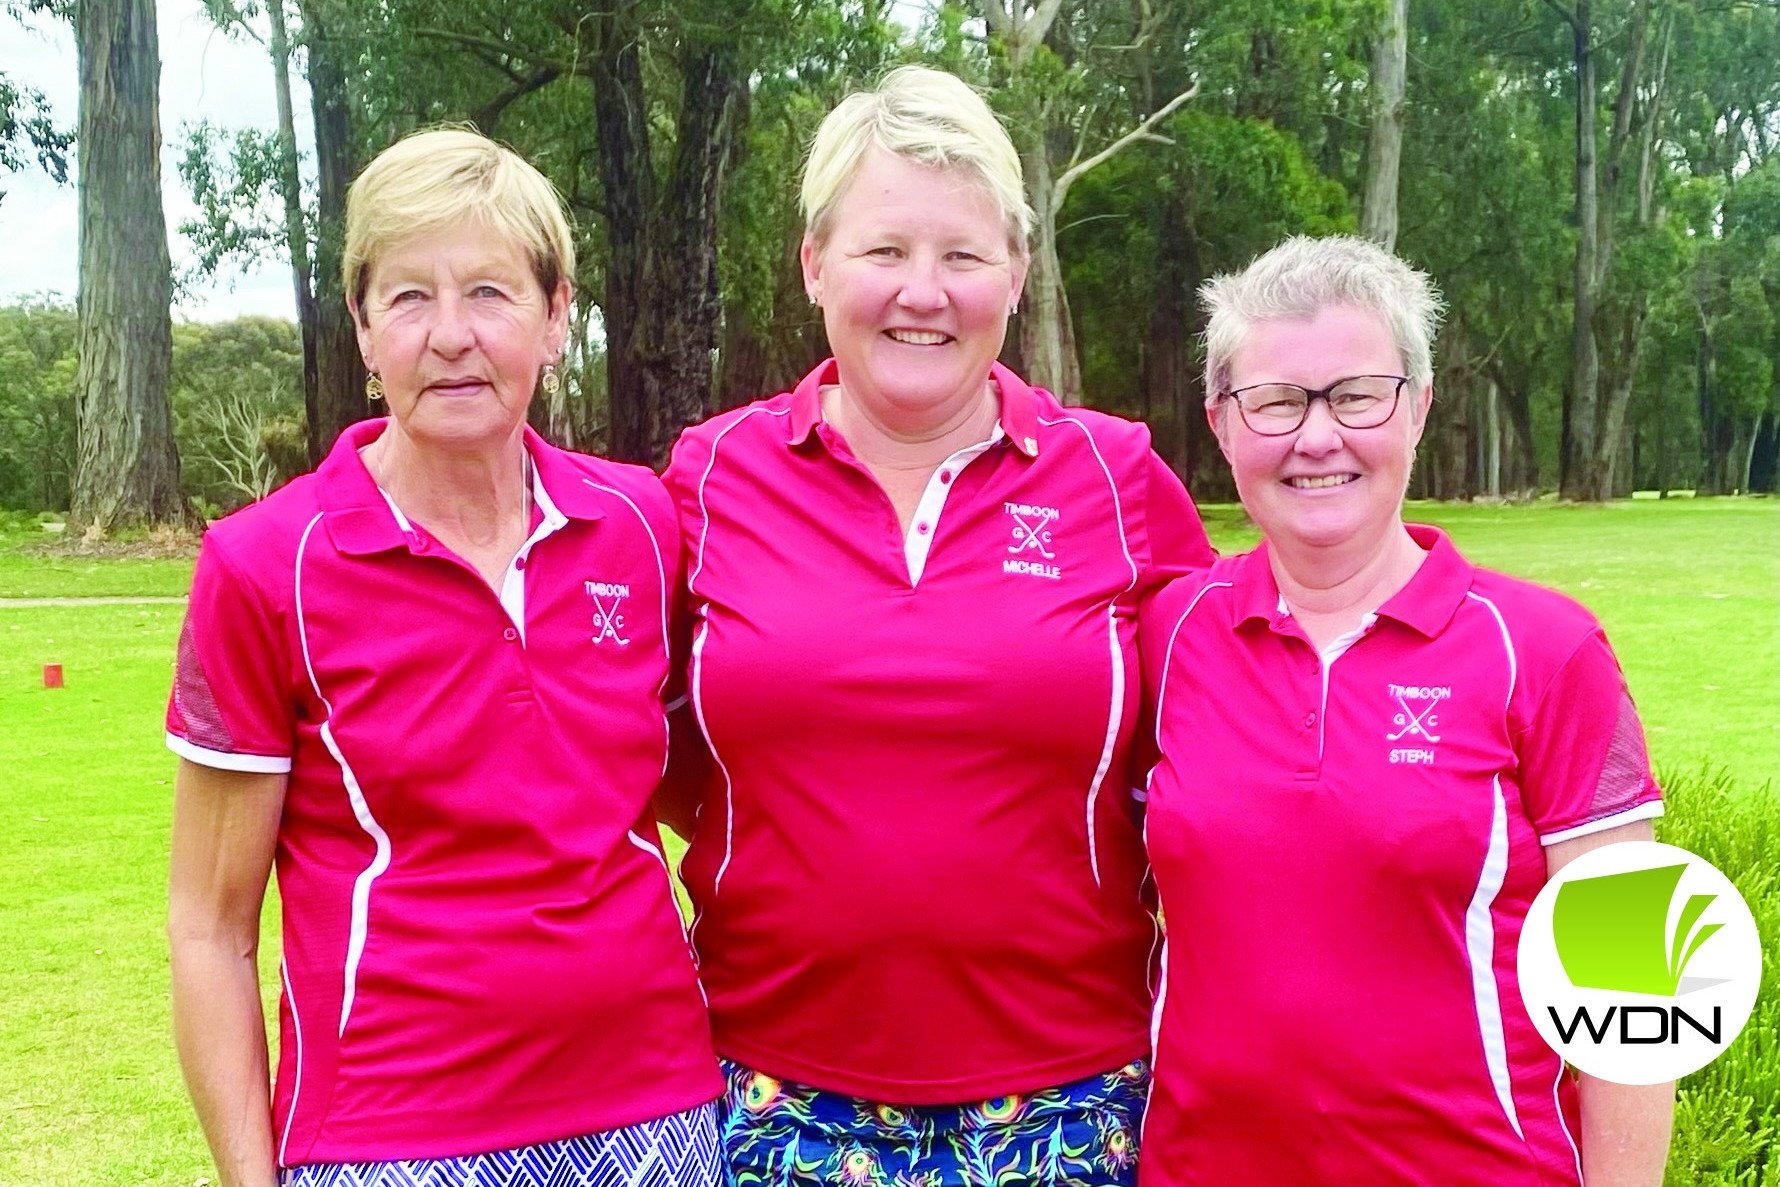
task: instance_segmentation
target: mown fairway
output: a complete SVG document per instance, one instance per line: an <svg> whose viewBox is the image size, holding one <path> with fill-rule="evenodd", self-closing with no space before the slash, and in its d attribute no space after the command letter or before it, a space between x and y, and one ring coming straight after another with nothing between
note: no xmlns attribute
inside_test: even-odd
<svg viewBox="0 0 1780 1187"><path fill-rule="evenodd" d="M162 931L171 757L161 746L161 715L182 608L176 605L0 606L0 1088L0 1187L192 1185L215 1177L186 1105L168 1037L166 956ZM1780 1175L1780 813L1774 790L1780 759L1780 503L1676 500L1596 508L1411 506L1409 518L1444 524L1474 560L1550 584L1582 600L1602 618L1627 670L1671 804L1660 835L1715 861L1738 881L1756 914L1770 953L1759 1012L1731 1052L1683 1085L1671 1184L1775 1184ZM20 554L17 531L0 537L0 598L175 595L189 577L189 562L51 560ZM1235 508L1210 508L1206 518L1221 549L1239 549L1254 539ZM43 691L39 671L47 661L65 665L67 688ZM263 965L270 973L276 944L269 934Z"/></svg>

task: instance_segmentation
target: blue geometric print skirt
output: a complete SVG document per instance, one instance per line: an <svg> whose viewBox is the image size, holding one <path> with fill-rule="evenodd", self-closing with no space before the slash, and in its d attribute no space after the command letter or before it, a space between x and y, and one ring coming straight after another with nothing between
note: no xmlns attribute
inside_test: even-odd
<svg viewBox="0 0 1780 1187"><path fill-rule="evenodd" d="M610 1131L504 1151L446 1159L305 1165L282 1171L281 1187L721 1187L724 1177L715 1123L716 1107L713 1102L682 1113Z"/></svg>
<svg viewBox="0 0 1780 1187"><path fill-rule="evenodd" d="M1139 1133L1148 1090L1148 1065L1142 1059L1113 1071L1054 1088L963 1105L905 1106L874 1102L786 1082L726 1061L727 1092L718 1102L720 1133L733 1187L1131 1187L1135 1184Z"/></svg>

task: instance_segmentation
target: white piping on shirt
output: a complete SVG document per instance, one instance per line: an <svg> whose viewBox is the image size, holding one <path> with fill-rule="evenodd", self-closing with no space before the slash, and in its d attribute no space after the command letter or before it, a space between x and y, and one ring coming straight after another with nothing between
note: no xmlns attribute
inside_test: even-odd
<svg viewBox="0 0 1780 1187"><path fill-rule="evenodd" d="M308 540L324 515L319 511L307 525L299 542L294 568L294 594L300 642L311 687L327 714L319 729L321 739L338 766L354 815L362 829L373 839L376 849L373 859L355 880L352 894L348 943L343 975L343 994L338 1034L343 1035L355 1000L357 974L367 939L369 898L373 883L388 869L391 859L391 844L388 836L371 811L355 774L339 748L331 727L334 707L321 690L314 669L310 651L302 593L302 573Z"/></svg>
<svg viewBox="0 0 1780 1187"><path fill-rule="evenodd" d="M1465 931L1476 1014L1487 1070L1499 1103L1516 1136L1525 1140L1514 1103L1498 986L1493 965L1495 942L1492 905L1504 882L1508 861L1508 838L1504 797L1499 776L1492 778L1492 817L1487 853L1465 916Z"/></svg>
<svg viewBox="0 0 1780 1187"><path fill-rule="evenodd" d="M1102 884L1098 864L1096 813L1098 796L1111 763L1122 721L1125 696L1125 663L1118 632L1117 599L1130 593L1138 581L1139 573L1131 554L1117 486L1092 434L1084 424L1070 417L1048 419L1040 417L1037 422L1048 427L1067 424L1081 432L1101 469L1111 495L1121 548L1131 576L1125 588L1110 601L1107 609L1110 647L1110 689L1108 722L1098 763L1088 789L1085 804L1086 836L1091 873L1097 887Z"/></svg>
<svg viewBox="0 0 1780 1187"><path fill-rule="evenodd" d="M724 791L725 827L723 855L713 880L711 900L715 900L733 855L734 812L733 801L733 780L713 741L706 719L702 693L704 648L710 632L709 605L699 608L700 625L692 647L689 692L695 716L709 752L723 779ZM688 579L688 595L696 594L696 582L702 572L710 527L710 517L706 500L706 488L724 438L738 426L757 414L784 416L789 414L789 407L781 410L756 407L738 416L716 434L712 441L710 457L698 484L698 502L701 524L694 565ZM697 962L696 930L704 915L702 907L695 915L688 935Z"/></svg>
<svg viewBox="0 0 1780 1187"><path fill-rule="evenodd" d="M1208 592L1214 589L1233 587L1227 580L1206 583L1193 597L1170 632L1164 653L1157 694L1154 725L1158 762L1145 776L1145 791L1151 793L1150 800L1153 804L1153 777L1165 756L1161 744L1164 707L1168 689L1168 678L1179 633L1188 618ZM1168 943L1165 934L1162 941L1159 981L1151 1018L1151 1093L1154 1089L1156 1069L1159 1063L1159 1042L1167 989ZM1143 827L1145 850L1149 852L1148 827L1151 817L1146 810ZM1140 1145L1143 1128L1140 1124Z"/></svg>
<svg viewBox="0 0 1780 1187"><path fill-rule="evenodd" d="M290 1007L295 1037L295 1071L291 1101L279 1145L278 1162L281 1166L288 1165L288 1145L291 1129L297 1113L303 1074L303 1038L300 1017L290 977L287 958L280 957L280 973L286 1000Z"/></svg>
<svg viewBox="0 0 1780 1187"><path fill-rule="evenodd" d="M658 582L661 638L665 649L669 639L669 591L666 581L665 563L659 541L650 522L634 501L624 492L583 477L583 482L590 487L615 496L624 502L639 519L651 544L658 575ZM669 758L668 739L669 726L667 714L673 710L664 705L661 720L664 743L661 775L665 775ZM671 676L671 669L665 669L656 693L657 703L661 702Z"/></svg>

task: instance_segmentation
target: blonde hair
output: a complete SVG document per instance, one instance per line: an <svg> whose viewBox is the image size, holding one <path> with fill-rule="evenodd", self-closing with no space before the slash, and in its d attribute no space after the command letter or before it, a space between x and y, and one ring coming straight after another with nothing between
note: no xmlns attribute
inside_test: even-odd
<svg viewBox="0 0 1780 1187"><path fill-rule="evenodd" d="M383 151L366 166L349 188L341 267L344 289L361 308L371 268L383 251L403 240L471 219L510 238L525 250L546 297L553 295L560 281L573 276L575 261L572 237L557 191L541 173L512 150L467 127L448 127L413 133Z"/></svg>
<svg viewBox="0 0 1780 1187"><path fill-rule="evenodd" d="M807 233L820 245L825 240L833 207L858 170L867 151L874 146L925 166L942 169L960 168L974 174L995 201L1007 223L1010 248L1024 257L1033 216L1024 194L1021 162L1008 134L979 93L951 73L910 64L890 71L874 91L854 92L833 109L820 126L805 164L801 195Z"/></svg>
<svg viewBox="0 0 1780 1187"><path fill-rule="evenodd" d="M1351 236L1310 237L1293 236L1257 258L1241 272L1217 276L1203 284L1198 293L1208 317L1205 333L1205 396L1209 405L1228 387L1232 358L1242 347L1254 321L1311 319L1327 307L1346 305L1374 313L1385 323L1403 360L1407 378L1419 390L1432 381L1432 343L1444 309L1440 293L1430 277L1369 240Z"/></svg>

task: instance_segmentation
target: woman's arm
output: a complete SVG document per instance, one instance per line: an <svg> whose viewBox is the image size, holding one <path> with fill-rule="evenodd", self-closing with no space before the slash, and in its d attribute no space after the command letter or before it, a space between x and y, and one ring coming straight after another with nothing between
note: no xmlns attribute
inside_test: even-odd
<svg viewBox="0 0 1780 1187"><path fill-rule="evenodd" d="M216 769L182 759L176 776L169 900L174 1034L185 1080L220 1174L221 1187L276 1187L277 1175L271 1119L267 1039L256 971L260 913L273 860L288 775L248 773Z"/></svg>
<svg viewBox="0 0 1780 1187"><path fill-rule="evenodd" d="M1654 1085L1619 1085L1580 1073L1579 1088L1582 1127L1581 1144L1583 1180L1590 1187L1656 1187L1662 1180L1670 1141L1675 1083L1670 1082ZM1550 845L1546 850L1548 878L1588 850L1621 841L1648 841L1655 838L1649 821L1639 821Z"/></svg>

